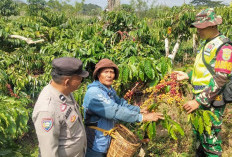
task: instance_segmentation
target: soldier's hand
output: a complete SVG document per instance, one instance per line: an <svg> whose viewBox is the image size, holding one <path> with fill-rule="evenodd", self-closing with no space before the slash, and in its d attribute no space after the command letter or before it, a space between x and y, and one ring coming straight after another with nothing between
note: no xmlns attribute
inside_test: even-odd
<svg viewBox="0 0 232 157"><path fill-rule="evenodd" d="M191 100L187 102L183 105L183 106L185 110L186 110L188 114L192 112L198 108L199 108L199 104L200 105L196 100Z"/></svg>
<svg viewBox="0 0 232 157"><path fill-rule="evenodd" d="M177 74L177 81L181 81L187 79L189 79L188 74L184 72L180 71L174 71L173 73Z"/></svg>
<svg viewBox="0 0 232 157"><path fill-rule="evenodd" d="M143 114L143 122L150 121L158 121L160 119L164 119L163 114L161 113L157 113L153 112L151 113Z"/></svg>

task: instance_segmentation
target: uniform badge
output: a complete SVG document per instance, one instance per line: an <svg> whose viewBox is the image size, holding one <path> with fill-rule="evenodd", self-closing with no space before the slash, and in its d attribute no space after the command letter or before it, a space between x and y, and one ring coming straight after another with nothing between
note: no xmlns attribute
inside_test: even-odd
<svg viewBox="0 0 232 157"><path fill-rule="evenodd" d="M222 58L226 61L228 61L231 57L231 49L227 48L226 48L221 51L223 51Z"/></svg>
<svg viewBox="0 0 232 157"><path fill-rule="evenodd" d="M53 126L53 119L51 118L43 118L42 121L42 128L47 132L49 132Z"/></svg>
<svg viewBox="0 0 232 157"><path fill-rule="evenodd" d="M76 118L76 116L74 115L72 116L71 116L70 120L71 122L75 122Z"/></svg>
<svg viewBox="0 0 232 157"><path fill-rule="evenodd" d="M209 44L206 49L205 51L210 52L213 48L215 46L214 42L213 44Z"/></svg>
<svg viewBox="0 0 232 157"><path fill-rule="evenodd" d="M67 104L61 104L60 107L61 112L64 112L66 109L67 108Z"/></svg>

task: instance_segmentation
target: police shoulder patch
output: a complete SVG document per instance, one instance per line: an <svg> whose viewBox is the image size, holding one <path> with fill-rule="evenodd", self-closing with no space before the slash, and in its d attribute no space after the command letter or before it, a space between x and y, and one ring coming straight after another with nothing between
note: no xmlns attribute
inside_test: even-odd
<svg viewBox="0 0 232 157"><path fill-rule="evenodd" d="M42 122L42 128L47 132L48 132L52 129L53 125L53 119L51 118L43 118L41 124Z"/></svg>
<svg viewBox="0 0 232 157"><path fill-rule="evenodd" d="M231 57L231 51L232 53L231 49L227 48L225 48L221 51L223 51L222 54L222 56L223 60L228 61Z"/></svg>

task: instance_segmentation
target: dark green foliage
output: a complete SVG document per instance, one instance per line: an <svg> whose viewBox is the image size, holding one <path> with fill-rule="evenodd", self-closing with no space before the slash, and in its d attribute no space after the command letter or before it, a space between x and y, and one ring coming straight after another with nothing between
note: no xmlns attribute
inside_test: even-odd
<svg viewBox="0 0 232 157"><path fill-rule="evenodd" d="M216 7L224 5L223 2L224 1L219 1L205 0L192 0L190 3L197 6L203 6L212 7Z"/></svg>
<svg viewBox="0 0 232 157"><path fill-rule="evenodd" d="M0 147L1 149L6 148L8 143L12 143L14 139L16 139L22 137L25 131L26 132L28 130L27 121L28 123L29 115L31 110L25 108L31 102L28 100L23 98L21 99L12 98L5 96L0 96L0 112L1 110L0 117Z"/></svg>
<svg viewBox="0 0 232 157"><path fill-rule="evenodd" d="M82 13L86 15L95 15L93 16L97 15L101 15L100 14L102 10L103 9L99 6L94 4L89 3L91 4L85 4L82 6L83 10L82 8Z"/></svg>
<svg viewBox="0 0 232 157"><path fill-rule="evenodd" d="M0 15L9 17L9 16L13 15L17 15L19 13L18 11L18 7L17 3L12 0L1 0L0 3Z"/></svg>
<svg viewBox="0 0 232 157"><path fill-rule="evenodd" d="M125 4L121 4L120 9L126 12L131 12L132 14L135 10L131 5Z"/></svg>
<svg viewBox="0 0 232 157"><path fill-rule="evenodd" d="M211 134L211 132L212 122L210 117L212 117L214 120L219 121L219 120L213 112L205 110L196 110L195 112L191 113L190 118L190 120L196 130L201 134L205 131L204 130L209 134Z"/></svg>
<svg viewBox="0 0 232 157"><path fill-rule="evenodd" d="M36 16L39 12L44 10L46 5L46 1L44 0L27 0L28 4L28 11L29 15L32 15Z"/></svg>

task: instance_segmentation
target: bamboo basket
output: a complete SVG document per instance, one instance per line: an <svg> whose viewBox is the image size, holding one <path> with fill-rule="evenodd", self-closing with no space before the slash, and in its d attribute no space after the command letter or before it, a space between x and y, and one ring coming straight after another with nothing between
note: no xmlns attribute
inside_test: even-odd
<svg viewBox="0 0 232 157"><path fill-rule="evenodd" d="M115 130L113 134L110 146L108 150L107 157L132 157L141 145L137 137L129 130L124 126L120 124L119 124Z"/></svg>

